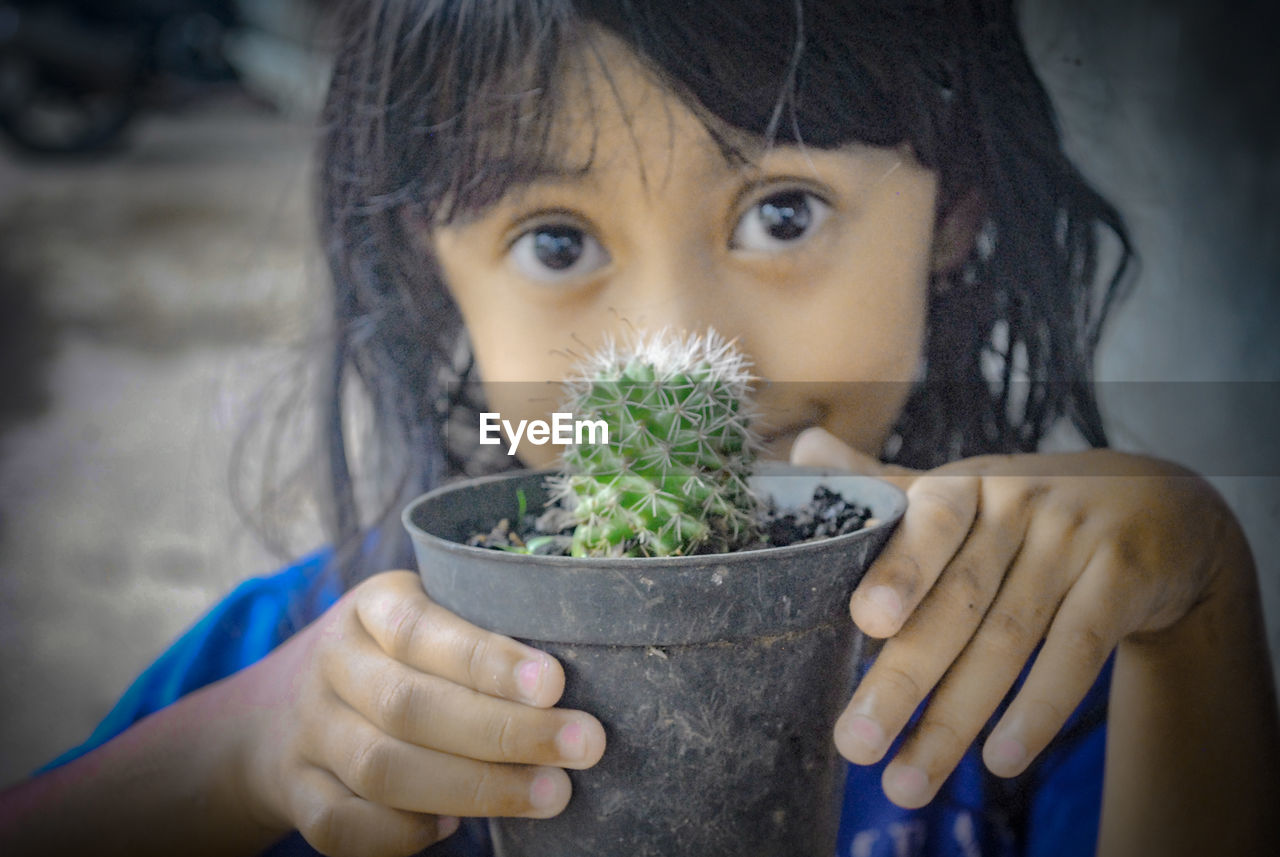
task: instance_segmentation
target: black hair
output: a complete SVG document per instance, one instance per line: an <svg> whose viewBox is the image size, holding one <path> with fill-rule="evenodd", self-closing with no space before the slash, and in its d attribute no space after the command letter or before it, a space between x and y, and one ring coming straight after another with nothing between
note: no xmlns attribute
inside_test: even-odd
<svg viewBox="0 0 1280 857"><path fill-rule="evenodd" d="M1026 54L1010 0L822 0L705 2L638 0L360 0L346 16L326 109L320 180L321 235L333 278L333 347L326 386L325 447L334 538L351 578L410 561L397 512L411 496L475 465L445 440L450 420L478 409L463 326L434 258L411 224L446 222L478 213L536 170L548 151L563 58L603 30L623 41L717 133L727 128L764 142L829 148L855 141L880 146L909 144L919 162L939 174L939 214L970 193L981 201L984 223L974 250L954 280L931 289L922 380L913 390L884 456L917 468L980 453L1032 451L1059 418L1069 418L1092 446L1107 443L1091 385L1093 355L1108 308L1120 290L1131 252L1121 216L1086 181L1065 155L1051 103ZM354 392L370 416L358 466L344 401ZM1096 284L1103 234L1116 238L1118 264Z"/></svg>

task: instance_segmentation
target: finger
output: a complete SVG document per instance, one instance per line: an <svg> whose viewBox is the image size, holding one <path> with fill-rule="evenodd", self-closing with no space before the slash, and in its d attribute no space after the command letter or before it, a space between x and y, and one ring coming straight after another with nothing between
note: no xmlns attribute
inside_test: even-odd
<svg viewBox="0 0 1280 857"><path fill-rule="evenodd" d="M837 722L834 735L838 750L852 762L865 765L876 763L968 643L994 599L1007 569L1021 546L1022 528L1011 526L979 526L975 530L938 579L933 588L897 634L886 643Z"/></svg>
<svg viewBox="0 0 1280 857"><path fill-rule="evenodd" d="M923 714L895 758L885 769L882 780L887 797L902 807L913 808L925 805L958 763L1006 695L1045 634L1074 574L1046 573L1046 562L1077 570L1085 563L1079 547L1073 545L1060 528L1043 518L1032 518L1022 545L992 604L969 642L942 679Z"/></svg>
<svg viewBox="0 0 1280 857"><path fill-rule="evenodd" d="M1044 643L1024 683L984 745L983 756L988 769L998 776L1009 777L1019 775L1061 730L1076 707L1090 690L1120 640L1135 626L1135 599L1118 596L1113 583L1120 568L1110 551L1098 551L1064 599L1050 627Z"/></svg>
<svg viewBox="0 0 1280 857"><path fill-rule="evenodd" d="M293 818L302 837L318 851L332 857L381 857L399 857L417 852L451 835L459 825L459 818L407 812L371 803L356 796L329 772L309 766L299 773L293 806Z"/></svg>
<svg viewBox="0 0 1280 857"><path fill-rule="evenodd" d="M818 427L811 427L800 433L794 441L790 455L790 463L802 466L833 467L861 475L873 476L895 484L903 490L908 489L919 473L896 465L882 463L844 443L827 431Z"/></svg>
<svg viewBox="0 0 1280 857"><path fill-rule="evenodd" d="M336 659L329 671L333 689L342 700L387 734L412 744L481 761L557 766L581 769L597 764L605 749L605 734L600 722L586 713L559 709L539 709L487 695L438 677L423 673L390 658L369 639L363 644L357 641L341 659Z"/></svg>
<svg viewBox="0 0 1280 857"><path fill-rule="evenodd" d="M895 635L967 538L976 517L981 480L972 476L928 475L917 480L908 491L908 510L882 552L866 573L853 593L850 604L852 618L859 628L872 637L882 638Z"/></svg>
<svg viewBox="0 0 1280 857"><path fill-rule="evenodd" d="M405 811L453 816L508 816L544 818L559 814L568 803L572 787L566 774L559 768L489 763L468 759L413 745L386 734L353 709L338 703L330 716L329 732L317 763L327 766L350 791L367 801Z"/></svg>
<svg viewBox="0 0 1280 857"><path fill-rule="evenodd" d="M478 628L429 600L416 574L406 571L381 573L360 586L356 594L356 613L365 630L388 655L422 672L429 673L489 695L540 707L554 706L564 691L564 675L561 666L551 656L506 637Z"/></svg>

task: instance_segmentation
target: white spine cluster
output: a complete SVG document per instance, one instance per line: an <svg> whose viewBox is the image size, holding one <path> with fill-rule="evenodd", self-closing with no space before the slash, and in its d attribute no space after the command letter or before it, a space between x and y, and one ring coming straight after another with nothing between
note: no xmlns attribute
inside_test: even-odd
<svg viewBox="0 0 1280 857"><path fill-rule="evenodd" d="M570 447L565 452L565 474L553 482L553 490L573 507L577 524L572 552L579 555L681 555L704 550L726 550L746 539L753 531L756 500L746 483L759 444L750 429L751 364L732 342L710 329L704 334L680 333L666 329L650 334L637 334L621 345L612 339L582 363L568 383L570 409L580 418L605 421L610 427L608 445Z"/></svg>

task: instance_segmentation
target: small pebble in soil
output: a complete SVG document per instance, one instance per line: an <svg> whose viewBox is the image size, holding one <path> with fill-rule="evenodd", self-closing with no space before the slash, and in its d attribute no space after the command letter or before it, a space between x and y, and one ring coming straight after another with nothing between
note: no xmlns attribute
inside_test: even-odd
<svg viewBox="0 0 1280 857"><path fill-rule="evenodd" d="M761 518L760 524L767 546L775 547L795 544L810 540L834 537L862 529L870 517L870 511L865 507L845 500L842 495L823 486L819 486L808 503L800 507L777 509L771 503L767 505Z"/></svg>
<svg viewBox="0 0 1280 857"><path fill-rule="evenodd" d="M512 530L510 519L502 518L487 535L482 533L473 534L466 542L467 546L486 547L497 549L525 548L525 543L518 532Z"/></svg>
<svg viewBox="0 0 1280 857"><path fill-rule="evenodd" d="M762 506L757 522L761 536L760 542L748 549L785 546L841 535L862 529L875 521L867 507L848 501L838 492L819 485L809 501L801 506L779 508L770 500ZM559 506L552 506L540 513L527 513L514 529L510 520L504 518L488 533L477 533L467 540L467 545L542 555L568 555L574 527L571 511Z"/></svg>

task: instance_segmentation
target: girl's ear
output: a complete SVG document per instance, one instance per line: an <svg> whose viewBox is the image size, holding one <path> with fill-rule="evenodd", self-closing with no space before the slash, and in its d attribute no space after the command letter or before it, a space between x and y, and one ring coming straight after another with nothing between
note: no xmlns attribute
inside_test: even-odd
<svg viewBox="0 0 1280 857"><path fill-rule="evenodd" d="M957 196L940 216L935 231L932 253L932 272L936 274L951 273L963 265L972 251L985 213L982 201L977 191L972 189Z"/></svg>

